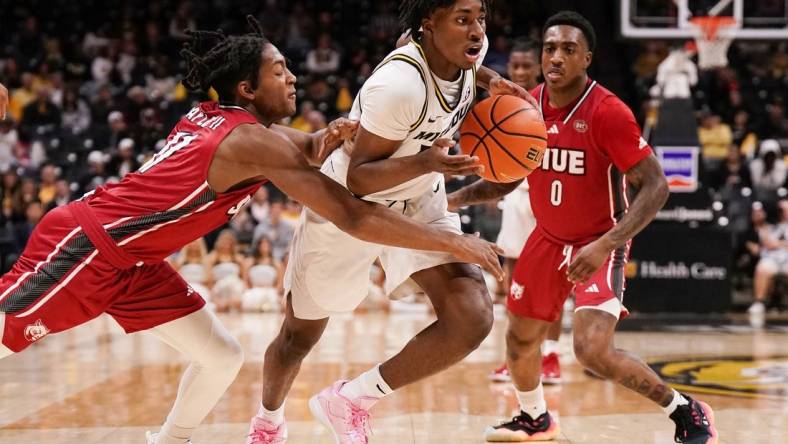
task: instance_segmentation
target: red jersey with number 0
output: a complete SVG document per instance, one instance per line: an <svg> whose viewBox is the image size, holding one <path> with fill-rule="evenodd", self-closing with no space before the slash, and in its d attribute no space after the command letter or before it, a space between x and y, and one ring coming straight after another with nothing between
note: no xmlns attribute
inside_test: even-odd
<svg viewBox="0 0 788 444"><path fill-rule="evenodd" d="M541 167L528 176L531 205L539 228L549 239L562 244L581 245L593 241L612 228L627 210L625 172L653 151L641 135L640 129L630 109L615 95L590 79L585 90L575 102L558 109L549 106L549 95L545 84L540 84L531 93L539 101L548 133L548 148L543 158Z"/></svg>
<svg viewBox="0 0 788 444"><path fill-rule="evenodd" d="M216 149L225 137L240 124L259 124L250 113L240 107L219 105L215 102L204 102L193 108L181 118L168 137L166 146L136 171L127 175L121 182L101 187L85 198L108 233L125 251L144 262L161 260L190 242L225 224L247 203L263 182L258 182L229 192L217 193L208 184L208 171Z"/></svg>

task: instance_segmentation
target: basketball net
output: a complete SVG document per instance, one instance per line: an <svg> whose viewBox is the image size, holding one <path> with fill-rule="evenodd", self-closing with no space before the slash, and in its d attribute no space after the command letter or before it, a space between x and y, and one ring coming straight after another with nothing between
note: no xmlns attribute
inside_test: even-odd
<svg viewBox="0 0 788 444"><path fill-rule="evenodd" d="M735 37L735 31L737 23L733 17L723 16L703 16L690 19L693 28L698 54L698 66L702 70L724 67L728 65L727 53L730 45ZM731 31L721 34L719 31L723 29L728 29Z"/></svg>

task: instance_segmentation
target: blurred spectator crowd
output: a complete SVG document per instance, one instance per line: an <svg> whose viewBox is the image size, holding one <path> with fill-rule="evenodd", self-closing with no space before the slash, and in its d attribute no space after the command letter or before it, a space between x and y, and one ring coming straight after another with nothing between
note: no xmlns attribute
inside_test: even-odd
<svg viewBox="0 0 788 444"><path fill-rule="evenodd" d="M755 302L750 313L763 314L765 303L771 302L775 306L786 305L782 299L788 294L788 268L783 265L783 257L788 258L788 244L784 225L788 219L788 133L788 117L785 109L788 102L788 44L784 41L760 42L734 41L729 50L727 67L700 70L693 61L697 51L691 45L679 46L667 42L649 41L641 44L633 65L641 105L638 109L647 127L659 118L658 108L661 101L686 98L691 101L697 120L697 136L702 161L700 167L701 193L707 193L721 222L719 228L731 232L734 255L734 284L747 288L751 286Z"/></svg>
<svg viewBox="0 0 788 444"><path fill-rule="evenodd" d="M286 123L303 131L316 131L351 108L353 96L380 59L391 50L399 34L395 2L344 1L338 2L265 0L260 2L234 1L201 2L160 0L108 3L89 0L82 2L0 0L0 80L10 91L9 117L0 123L0 188L3 197L0 218L0 260L3 271L9 269L24 247L34 227L48 210L66 203L103 184L120 180L163 146L170 129L195 102L216 96L188 92L180 82L183 65L179 53L188 29L222 29L229 33L248 32L245 16L253 13L263 25L267 37L287 54L290 67L298 76L299 113ZM221 310L243 308L259 310L278 309L282 288L283 264L301 207L270 185L257 192L253 202L226 227L188 246L171 258L186 279ZM374 273L373 281L381 283L383 273Z"/></svg>

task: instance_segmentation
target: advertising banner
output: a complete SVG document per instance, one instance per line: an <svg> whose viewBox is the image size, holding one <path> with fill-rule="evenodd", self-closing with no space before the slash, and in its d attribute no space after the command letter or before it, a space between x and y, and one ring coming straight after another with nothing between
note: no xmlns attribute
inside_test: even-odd
<svg viewBox="0 0 788 444"><path fill-rule="evenodd" d="M731 303L730 265L731 261L731 234L721 230L693 229L683 225L650 225L634 239L626 271L627 281L624 302L630 311L653 312L719 312L728 310Z"/></svg>

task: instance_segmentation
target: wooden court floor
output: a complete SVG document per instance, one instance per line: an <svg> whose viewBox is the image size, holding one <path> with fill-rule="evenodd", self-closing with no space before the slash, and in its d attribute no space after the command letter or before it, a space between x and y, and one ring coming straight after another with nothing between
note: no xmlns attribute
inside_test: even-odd
<svg viewBox="0 0 788 444"><path fill-rule="evenodd" d="M111 319L102 317L71 331L51 336L24 352L0 361L0 444L61 444L126 443L145 444L144 431L158 428L173 401L184 363L149 334L124 335ZM785 389L788 372L788 336L784 333L742 331L734 332L620 332L616 344L653 360L668 361L677 357L710 358L700 366L679 360L663 369L670 374L687 374L706 386L717 387L717 382L745 393L741 396L698 394L715 408L722 443L788 443L788 400ZM480 443L484 427L511 414L517 402L509 386L488 383L485 375L503 359L505 321L500 316L489 339L467 359L448 371L397 392L373 408L373 443ZM286 411L292 443L333 443L327 432L310 417L306 401L315 392L339 378L355 375L396 352L408 339L431 321L427 314L362 314L333 319L320 343L306 361L289 397ZM634 394L611 383L585 376L571 354L569 334L562 337L564 384L546 389L547 401L563 426L561 443L617 443L660 444L672 442L673 424L654 406ZM221 316L223 321L242 342L247 360L234 384L194 436L194 444L243 443L250 415L257 410L261 387L261 363L263 352L281 322L278 315L232 315ZM724 357L754 356L760 359L750 366L724 361Z"/></svg>

